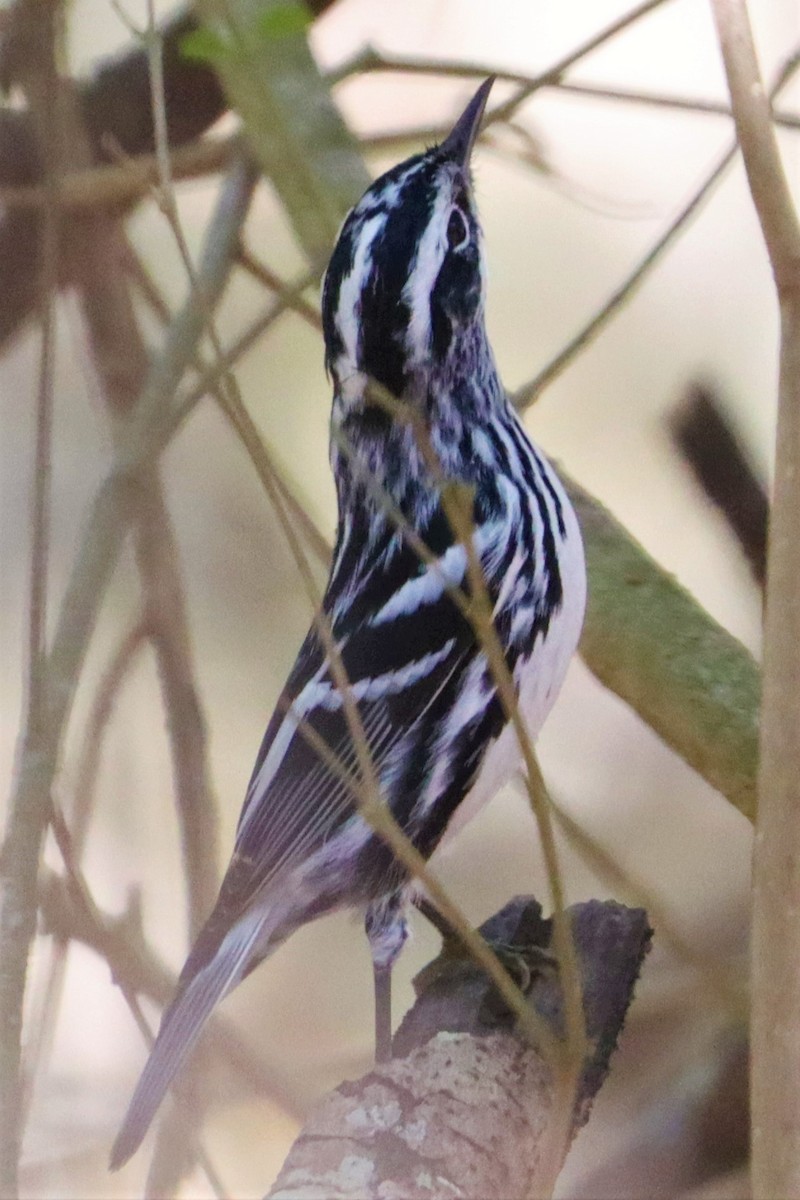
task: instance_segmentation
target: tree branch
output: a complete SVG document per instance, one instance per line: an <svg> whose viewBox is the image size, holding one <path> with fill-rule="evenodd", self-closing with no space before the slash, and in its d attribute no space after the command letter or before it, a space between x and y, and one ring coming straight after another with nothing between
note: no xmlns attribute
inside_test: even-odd
<svg viewBox="0 0 800 1200"><path fill-rule="evenodd" d="M355 138L331 98L330 89L313 58L303 29L270 34L267 21L284 6L283 0L198 0L198 10L207 29L227 48L214 59L230 101L243 120L249 144L281 200L312 268L321 273L346 213L369 186L370 179Z"/></svg>
<svg viewBox="0 0 800 1200"><path fill-rule="evenodd" d="M751 821L755 817L760 683L758 667L743 645L710 617L685 589L656 563L607 510L561 472L582 525L589 577L589 596L580 653L593 673L637 712L682 757Z"/></svg>
<svg viewBox="0 0 800 1200"><path fill-rule="evenodd" d="M121 151L126 156L149 155L154 151L155 139L149 99L149 70L147 52L138 44L107 61L79 89L79 100L95 163L115 164ZM193 8L187 5L162 26L167 122L171 148L186 146L202 135L227 111L227 104L213 65L186 57L181 48L185 37L198 28ZM37 260L42 227L41 213L13 208L0 217L0 349L18 332L38 304L35 274L30 271L30 263ZM37 187L43 179L43 168L29 114L4 107L0 112L0 187ZM8 80L15 77L17 47L4 45L0 57L0 69ZM332 5L333 0L305 0L310 13L316 17ZM219 153L217 146L187 153L191 170L195 153L199 160ZM116 173L111 180L112 190L120 186ZM62 287L70 280L65 273L59 281ZM132 200L141 195L137 184Z"/></svg>
<svg viewBox="0 0 800 1200"><path fill-rule="evenodd" d="M781 335L775 477L768 556L759 804L754 863L751 1051L752 1055L752 1189L756 1199L800 1194L800 977L797 966L800 956L800 826L797 815L800 804L800 540L797 533L800 516L800 227L782 165L769 104L761 80L747 10L743 0L711 0L747 176L775 280L781 318Z"/></svg>
<svg viewBox="0 0 800 1200"><path fill-rule="evenodd" d="M28 953L36 929L36 879L42 836L50 815L50 796L63 738L85 653L126 533L140 505L140 465L150 460L153 446L159 444L160 423L203 330L203 318L191 304L175 320L161 355L150 367L144 387L130 416L119 427L117 461L94 501L66 589L45 668L47 682L41 731L34 741L26 730L11 799L2 862L3 895L0 910L0 1192L14 1196L19 1142L21 1028ZM223 188L215 218L211 224L200 272L207 303L214 306L233 263L242 225L256 181L256 173L249 164L239 164Z"/></svg>
<svg viewBox="0 0 800 1200"><path fill-rule="evenodd" d="M478 967L448 946L417 978L419 998L394 1037L395 1059L356 1082L343 1084L322 1101L295 1142L268 1199L291 1200L320 1194L331 1200L399 1196L406 1200L463 1197L550 1195L572 1136L588 1119L594 1097L604 1080L652 934L644 911L593 901L567 909L581 974L589 1051L582 1063L577 1099L561 1095L546 1058L514 1033L511 1016ZM549 958L553 923L542 919L540 906L530 897L517 897L479 930L515 964L529 1000L559 1038L563 1033L563 995Z"/></svg>

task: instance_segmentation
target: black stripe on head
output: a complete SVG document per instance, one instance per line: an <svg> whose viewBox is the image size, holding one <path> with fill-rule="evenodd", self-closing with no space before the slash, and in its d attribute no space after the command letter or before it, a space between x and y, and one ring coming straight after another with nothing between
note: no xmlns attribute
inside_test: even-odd
<svg viewBox="0 0 800 1200"><path fill-rule="evenodd" d="M344 351L344 343L336 324L340 292L343 280L353 269L357 236L363 226L363 219L359 214L360 205L350 212L343 225L336 243L324 277L321 304L321 312L325 350L325 362L326 370L330 371L332 364Z"/></svg>
<svg viewBox="0 0 800 1200"><path fill-rule="evenodd" d="M428 229L439 194L453 185L453 166L437 149L404 161L380 177L350 214L343 227L326 273L322 302L322 314L326 348L326 366L335 372L338 360L348 353L356 358L346 366L375 379L395 395L403 395L411 368L418 365L420 350L427 356L427 347L409 347L408 332L413 320L423 330L436 320L432 341L444 355L450 342L448 320L469 319L464 306L473 312L481 293L477 243L477 226L464 185L453 198L474 234L473 263L470 267L469 254L456 256L445 271L430 281L430 292L436 292L436 305L431 304L432 295L424 296L425 312L411 313L415 290L408 286L419 264L420 245ZM355 279L353 271L363 271L363 278Z"/></svg>
<svg viewBox="0 0 800 1200"><path fill-rule="evenodd" d="M345 347L336 319L339 313L341 288L344 281L353 270L357 248L365 226L374 217L388 211L396 204L400 194L397 187L403 176L416 167L422 156L417 155L399 164L378 178L351 211L344 222L332 254L325 276L322 294L322 321L326 352L324 358L328 370L343 352Z"/></svg>
<svg viewBox="0 0 800 1200"><path fill-rule="evenodd" d="M459 208L470 233L470 243L459 251L446 254L431 294L432 356L441 363L447 355L455 329L466 326L475 319L481 303L482 285L478 226L465 198Z"/></svg>
<svg viewBox="0 0 800 1200"><path fill-rule="evenodd" d="M408 374L407 350L405 341L411 313L404 291L412 270L420 240L429 222L436 197L435 183L430 170L423 169L409 179L372 248L370 276L362 293L359 350L359 368L386 387L393 395L400 396L404 393Z"/></svg>

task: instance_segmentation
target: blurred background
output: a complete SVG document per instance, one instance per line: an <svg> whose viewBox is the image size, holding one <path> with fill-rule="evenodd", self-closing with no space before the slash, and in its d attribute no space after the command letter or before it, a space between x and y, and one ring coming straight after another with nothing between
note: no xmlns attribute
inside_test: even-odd
<svg viewBox="0 0 800 1200"><path fill-rule="evenodd" d="M746 1145L742 1040L751 826L576 661L539 743L540 761L555 799L606 851L652 909L657 934L608 1082L569 1157L560 1185L563 1197L746 1195L739 1176ZM766 487L769 478L776 386L777 314L769 271L741 166L737 161L677 243L603 333L542 396L525 420L537 441L605 504L726 628L759 654L761 595L737 542L675 447L669 423L698 381L713 391ZM553 89L538 91L517 117L534 141L539 162L515 160L513 138L477 150L474 170L490 265L489 328L501 372L510 391L534 377L608 298L696 189L733 136L727 117ZM220 823L219 867L227 861L239 807L263 729L311 617L306 597L254 470L213 403L200 404L163 458L165 491L175 527ZM224 1004L224 1013L286 1102L241 1088L220 1070L219 1102L208 1111L206 1146L230 1194L255 1197L267 1190L310 1102L336 1083L367 1070L372 1050L372 981L367 947L359 923L342 915L302 930ZM135 1196L142 1191L147 1151L112 1178L105 1173L107 1152L146 1054L142 1039L101 956L72 943L51 1040L36 1073L25 1143L24 1192L35 1197ZM101 910L123 914L135 895L147 941L165 963L179 970L187 947L186 907L165 720L152 654L143 648L124 677L104 738L83 868ZM628 10L619 0L492 0L407 0L402 4L339 0L311 27L313 49L321 65L333 69L368 44L396 55L465 61L537 75ZM1 680L0 795L10 792L22 708L38 338L32 325L15 338L0 361ZM329 396L319 335L289 313L236 366L243 397L265 440L322 530L332 537L336 510L327 459ZM96 489L111 462L110 430L76 300L63 293L58 308L54 428L51 590L55 612ZM725 101L727 95L708 8L702 0L671 0L580 61L569 82L692 100ZM522 791L508 788L436 863L441 878L476 924L518 892L548 893L534 826ZM367 137L449 121L472 92L471 82L378 73L342 83L334 94L353 130ZM137 609L138 585L133 555L127 552L104 605L67 740L57 796L68 815L74 805L79 752L99 680ZM132 39L115 6L102 0L73 0L66 11L70 71L84 77ZM130 239L173 307L186 295L186 277L171 229L154 203L144 203L128 220ZM271 188L261 184L246 227L246 245L284 279L299 276L304 264ZM795 0L752 0L750 7L766 80L796 48L800 23ZM589 864L564 837L558 842L569 901L620 894L620 881ZM217 325L226 345L248 326L265 301L254 279L235 271ZM180 184L178 212L191 249L199 248L219 186L212 178ZM411 978L439 947L436 937L420 918L394 977L398 1015L412 1002ZM51 938L37 940L28 989L30 1029L37 1027L52 961ZM780 132L789 172L797 181L798 131ZM375 174L416 146L370 155ZM183 1186L183 1196L212 1194L199 1170ZM124 0L129 19L145 24L145 0ZM800 94L796 85L784 93L780 109L796 113ZM141 312L148 344L158 344L158 323ZM45 862L59 868L58 852L48 843Z"/></svg>

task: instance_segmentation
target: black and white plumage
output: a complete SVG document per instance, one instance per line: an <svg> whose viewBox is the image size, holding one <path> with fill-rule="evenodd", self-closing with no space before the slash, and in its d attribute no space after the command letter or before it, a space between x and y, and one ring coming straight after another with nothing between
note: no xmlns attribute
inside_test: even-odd
<svg viewBox="0 0 800 1200"><path fill-rule="evenodd" d="M415 429L375 401L372 380L421 413L444 477L470 484L474 493L474 541L494 609L495 622L530 735L536 735L560 687L579 634L585 602L585 572L581 539L573 509L551 466L531 441L504 395L484 326L485 269L468 160L492 81L484 83L444 143L397 166L375 182L344 222L322 290L326 363L334 384L332 458L339 508L338 536L324 603L370 749L382 796L403 828L425 857L519 769L516 736L505 720L490 669L472 628L446 588L466 586L467 551L455 539ZM347 770L357 772L357 758L344 707L319 635L311 628L262 742L238 825L234 853L213 912L190 954L112 1152L112 1167L121 1166L138 1147L167 1089L218 1001L300 925L344 905L363 908L375 964L389 967L403 946L409 882L390 852L358 814L350 786L316 751L303 729L313 729ZM376 482L436 558L426 565L376 492Z"/></svg>

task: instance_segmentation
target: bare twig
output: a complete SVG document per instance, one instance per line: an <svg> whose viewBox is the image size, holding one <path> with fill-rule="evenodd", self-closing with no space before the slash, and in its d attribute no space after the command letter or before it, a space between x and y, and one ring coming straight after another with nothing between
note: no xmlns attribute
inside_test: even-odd
<svg viewBox="0 0 800 1200"><path fill-rule="evenodd" d="M486 971L507 1003L519 1018L520 1025L532 1042L540 1046L549 1060L558 1064L561 1056L560 1048L526 1004L519 990L497 957L478 935L435 877L423 857L403 832L389 809L382 800L361 719L328 617L322 609L320 592L303 547L285 509L275 482L272 465L249 414L233 394L228 394L225 412L242 440L260 477L299 571L313 610L315 626L327 656L333 682L341 696L350 734L357 754L358 775L343 767L332 750L300 713L296 715L299 731L322 761L347 784L361 814L410 874L421 882L432 901L471 955Z"/></svg>
<svg viewBox="0 0 800 1200"><path fill-rule="evenodd" d="M123 210L147 196L159 179L159 166L155 154L146 154L133 157L127 155L120 149L118 162L97 165L81 170L72 167L64 176L60 184L59 200L61 209L75 210L118 207ZM239 132L223 136L207 137L170 151L170 172L174 180L185 180L216 173L228 167L233 159L243 152L243 140ZM0 203L11 208L43 209L47 203L44 186L34 185L0 186Z"/></svg>
<svg viewBox="0 0 800 1200"><path fill-rule="evenodd" d="M711 0L747 176L775 280L781 318L781 336L775 478L768 555L759 803L754 860L752 1056L752 1190L756 1199L800 1194L800 990L797 964L800 959L800 826L796 818L800 801L800 688L800 541L797 534L800 515L800 226L780 157L768 99L763 86L744 0Z"/></svg>
<svg viewBox="0 0 800 1200"><path fill-rule="evenodd" d="M515 406L524 410L535 402L543 390L555 381L586 346L592 342L630 298L699 210L734 159L739 148L735 141L720 159L688 201L642 259L592 318L549 363L529 382L520 387L514 395ZM772 98L776 97L798 68L798 52L794 51L782 67L771 93Z"/></svg>
<svg viewBox="0 0 800 1200"><path fill-rule="evenodd" d="M718 161L699 187L652 246L582 329L576 334L534 378L517 389L513 397L516 408L523 410L534 404L544 390L553 383L596 338L619 311L624 307L666 252L676 241L692 218L697 213L736 156L737 148L735 142Z"/></svg>
<svg viewBox="0 0 800 1200"><path fill-rule="evenodd" d="M285 298L288 306L305 320L313 328L321 334L322 324L319 309L307 301L301 292L292 289L266 264L256 257L254 253L243 245L239 250L238 260L244 269L265 287L275 294Z"/></svg>
<svg viewBox="0 0 800 1200"><path fill-rule="evenodd" d="M67 889L73 902L83 914L83 919L94 926L102 941L104 933L101 916L75 858L71 835L60 811L55 805L51 804L50 821L66 872ZM123 977L115 979L121 990L127 1005L147 1045L151 1047L155 1039L136 995ZM200 1163L217 1197L223 1200L227 1193L220 1183L216 1170L202 1147L196 1145L196 1158ZM109 957L107 948L104 956Z"/></svg>
<svg viewBox="0 0 800 1200"><path fill-rule="evenodd" d="M129 630L114 653L97 689L83 742L76 779L72 817L72 844L76 863L80 861L94 805L96 781L104 732L110 718L114 701L135 656L147 636L143 625L139 623ZM70 935L61 936L54 931L47 972L47 981L38 1018L34 1023L34 1031L27 1057L28 1067L27 1094L23 1107L26 1120L36 1081L48 1059L54 1036L56 1019L62 995L68 958Z"/></svg>
<svg viewBox="0 0 800 1200"><path fill-rule="evenodd" d="M731 1018L744 1019L746 1011L746 990L740 977L717 962L710 962L707 955L698 953L678 930L667 905L660 900L652 886L621 865L615 856L557 803L550 801L556 823L569 844L586 863L616 898L646 910L661 947L667 950L697 973L703 992L715 1006L723 1008Z"/></svg>
<svg viewBox="0 0 800 1200"><path fill-rule="evenodd" d="M10 804L3 869L4 890L0 920L0 1190L11 1196L15 1194L20 1086L20 1038L28 954L35 931L37 867L42 834L50 814L50 791L57 769L60 749L87 646L125 535L137 507L137 467L150 459L151 447L159 445L163 414L193 353L204 326L191 305L173 322L163 353L152 366L135 409L118 431L118 452L115 464L93 503L67 585L46 666L48 684L41 736L36 746L23 745ZM250 166L237 165L223 190L199 272L206 295L212 303L222 290L234 256L256 178Z"/></svg>
<svg viewBox="0 0 800 1200"><path fill-rule="evenodd" d="M663 4L666 0L645 0L627 13L584 41L550 67L534 76L522 75L500 71L493 67L485 70L482 64L466 64L443 60L439 61L404 58L378 52L372 47L366 47L329 76L332 82L337 82L356 74L382 70L442 76L473 77L492 74L520 85L512 97L488 111L483 122L483 128L500 121L508 120L525 100L538 90L559 84L563 75L572 67L604 44Z"/></svg>
<svg viewBox="0 0 800 1200"><path fill-rule="evenodd" d="M584 1053L585 1036L580 1001L580 991L574 952L565 924L563 890L549 810L549 801L528 730L519 707L515 685L495 626L493 606L480 560L475 547L473 518L474 496L470 487L446 477L423 416L414 406L400 401L372 379L369 384L370 400L384 407L393 420L408 424L433 481L441 496L444 510L456 541L464 547L467 560L467 589L449 588L451 596L460 595L457 605L467 619L487 660L506 719L513 727L524 767L524 778L539 831L554 907L554 943L564 981L566 1022L568 1038L567 1052L561 1064L563 1089L568 1093L572 1085L571 1072ZM392 518L397 508L391 502L385 511ZM344 440L338 430L339 443Z"/></svg>
<svg viewBox="0 0 800 1200"><path fill-rule="evenodd" d="M78 764L75 777L74 800L70 813L71 832L76 855L80 861L91 817L105 731L110 721L118 694L138 653L147 637L147 630L143 620L138 620L127 632L120 641L101 676L93 701L77 760Z"/></svg>
<svg viewBox="0 0 800 1200"><path fill-rule="evenodd" d="M160 485L155 478L153 487L142 497L136 548L142 583L147 626L156 657L168 726L175 784L175 796L183 849L185 885L187 889L189 937L193 940L212 908L217 893L217 815L208 762L206 728L201 699L195 679L189 629L175 537Z"/></svg>
<svg viewBox="0 0 800 1200"><path fill-rule="evenodd" d="M55 84L57 76L56 63L57 9L53 3L34 7L19 3L11 15L10 38L20 40L17 76L26 91L43 149L46 200L41 259L37 264L42 337L37 408L31 524L31 554L26 677L27 709L22 738L23 754L33 761L41 756L46 738L46 719L51 682L46 676L47 589L50 530L50 485L55 321L53 293L58 276L59 238L58 181L61 170L59 114ZM0 1083L0 1194L12 1198L18 1193L18 1161L23 1128L24 1095L21 1066L22 1006L24 997L28 947L35 923L35 891L39 857L47 818L46 807L39 796L39 804L12 806L3 849L2 875L3 893L0 920Z"/></svg>
<svg viewBox="0 0 800 1200"><path fill-rule="evenodd" d="M367 47L330 74L331 81L340 82L357 74L380 72L478 80L493 75L500 81L524 86L532 92L550 88L572 94L593 98L656 107L705 115L733 116L730 107L724 103L697 97L674 96L642 90L570 81L554 75L556 68L550 68L544 75L508 70L489 62L409 57ZM800 128L800 117L792 113L775 112L773 116L775 124L794 129ZM586 54L601 44L593 39L588 50L584 48L581 54ZM408 136L398 132L397 138Z"/></svg>
<svg viewBox="0 0 800 1200"><path fill-rule="evenodd" d="M114 979L124 981L126 988L135 995L145 996L164 1008L174 996L177 978L156 955L144 937L138 905L134 900L120 917L112 917L102 912L93 899L91 905L76 901L70 884L54 872L44 871L40 879L40 907L44 930L60 942L77 941L94 951L108 964ZM268 1097L294 1119L301 1120L305 1113L290 1083L260 1057L254 1049L223 1016L216 1015L208 1022L208 1045L248 1092Z"/></svg>
<svg viewBox="0 0 800 1200"><path fill-rule="evenodd" d="M730 107L720 102L694 97L683 97L619 87L604 86L593 84L561 81L558 86L560 92L615 102L634 104L702 115L733 116ZM795 130L800 129L800 116L793 113L777 111L772 114L776 125Z"/></svg>

